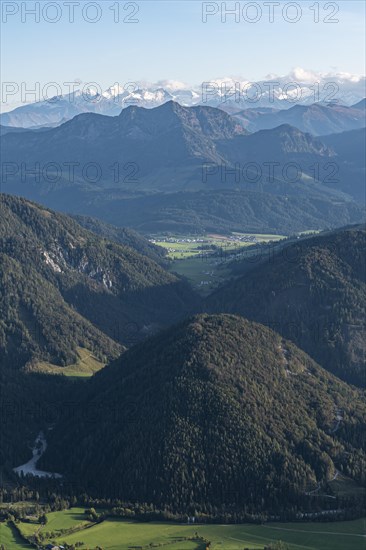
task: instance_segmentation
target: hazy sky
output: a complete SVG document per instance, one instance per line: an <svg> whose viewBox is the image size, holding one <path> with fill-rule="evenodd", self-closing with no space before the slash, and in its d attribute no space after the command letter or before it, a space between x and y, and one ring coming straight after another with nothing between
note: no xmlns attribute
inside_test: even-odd
<svg viewBox="0 0 366 550"><path fill-rule="evenodd" d="M74 2L74 23L69 21L72 8L66 1L50 2L8 2L2 0L1 77L3 81L26 82L30 87L33 82L67 82L79 79L83 82L97 81L104 89L115 82L123 83L143 80L154 82L165 79L177 80L193 84L219 77L240 76L250 80L261 79L270 73L287 74L294 66L324 72L365 73L364 35L365 31L365 9L363 1L318 2L308 1L272 3L267 7L264 2L214 2L206 3L196 0L119 2L115 0L94 2L82 1ZM232 10L236 3L240 6L239 22L230 14L225 21L221 4ZM31 10L37 3L40 11L40 21L35 23L35 16L26 13L25 7ZM218 12L207 16L207 23L202 22L204 11ZM122 18L135 19L136 23L124 22ZM87 21L98 17L99 21L92 23ZM119 22L114 21L119 8ZM273 9L273 19L270 23L270 13ZM287 21L298 18L297 23ZM325 22L327 18L338 22Z"/></svg>

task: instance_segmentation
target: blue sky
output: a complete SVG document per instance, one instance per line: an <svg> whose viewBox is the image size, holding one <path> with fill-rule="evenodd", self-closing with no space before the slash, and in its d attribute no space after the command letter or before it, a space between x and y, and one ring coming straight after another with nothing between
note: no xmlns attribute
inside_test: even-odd
<svg viewBox="0 0 366 550"><path fill-rule="evenodd" d="M327 3L318 2L320 22L314 23L315 13L310 8L315 2L297 1L301 8L300 20L295 23L286 22L281 14L284 3L274 8L274 23L269 23L269 8L264 6L263 1L253 3L261 6L262 14L256 23L249 23L242 14L237 24L231 15L222 23L220 13L207 17L207 23L202 22L202 2L197 0L172 1L136 0L139 10L135 17L137 23L114 22L114 13L110 8L119 4L121 19L134 10L133 5L126 10L128 2L104 0L98 3L101 17L97 23L89 23L82 18L82 7L91 2L80 0L75 7L75 22L69 23L69 12L63 0L57 1L60 20L55 23L46 22L41 14L40 22L34 22L34 16L21 13L21 2L6 2L2 0L2 10L20 9L17 14L7 16L2 12L2 32L1 77L3 81L26 82L67 82L79 79L83 82L97 81L104 89L115 82L123 83L143 80L154 82L164 79L173 79L193 84L224 76L240 76L250 80L261 79L270 73L287 74L292 68L297 67L323 72L346 72L358 74L365 74L364 33L365 6L363 1L344 1ZM325 23L324 18L331 17L334 7L339 6L339 12L332 17L339 19L339 23ZM49 5L46 17L55 18L57 14L56 8ZM221 2L213 2L205 9L220 10ZM97 12L95 8L89 7L87 13L91 20ZM295 10L289 7L288 18L296 17ZM254 19L254 9L247 12L247 19ZM38 2L26 2L28 8L32 8ZM236 2L226 2L227 9L232 8ZM40 9L51 2L41 1ZM239 2L241 9L249 2ZM21 21L22 14L26 22Z"/></svg>

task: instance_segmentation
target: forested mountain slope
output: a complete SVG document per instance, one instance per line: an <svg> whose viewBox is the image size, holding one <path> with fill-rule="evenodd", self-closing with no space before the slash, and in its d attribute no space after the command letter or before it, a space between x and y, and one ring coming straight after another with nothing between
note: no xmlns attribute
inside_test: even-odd
<svg viewBox="0 0 366 550"><path fill-rule="evenodd" d="M361 386L365 386L365 333L364 329L366 290L365 268L366 248L366 231L362 225L319 235L284 248L278 254L255 266L244 276L224 286L209 297L204 307L206 311L239 313L245 317L265 324L293 341L325 368L345 380ZM240 264L235 270L236 275L240 274Z"/></svg>
<svg viewBox="0 0 366 550"><path fill-rule="evenodd" d="M166 249L165 249L150 242L149 240L132 229L124 227L118 227L104 222L98 219L86 216L74 215L73 218L84 228L95 233L101 237L105 238L111 241L115 241L119 244L128 246L145 256L160 264L164 265L168 262Z"/></svg>
<svg viewBox="0 0 366 550"><path fill-rule="evenodd" d="M84 229L68 216L61 215L24 200L0 194L0 308L1 314L0 337L0 348L3 359L15 363L24 363L33 357L42 358L59 365L68 364L74 360L77 346L86 348L104 358L115 356L120 348L116 342L128 345L180 317L192 306L195 298L189 287L153 261L130 248L102 238Z"/></svg>
<svg viewBox="0 0 366 550"><path fill-rule="evenodd" d="M49 447L42 463L46 468L62 472L92 493L120 498L126 501L154 503L159 506L170 505L181 511L202 509L211 513L221 509L257 511L291 508L300 504L307 490L332 478L337 468L363 483L365 454L360 448L365 419L365 408L360 391L349 387L321 368L304 353L269 329L236 316L222 315L201 315L183 322L131 349L87 382L86 393L81 403L94 412L93 423L67 415L50 435ZM338 427L336 417L340 410L343 418Z"/></svg>

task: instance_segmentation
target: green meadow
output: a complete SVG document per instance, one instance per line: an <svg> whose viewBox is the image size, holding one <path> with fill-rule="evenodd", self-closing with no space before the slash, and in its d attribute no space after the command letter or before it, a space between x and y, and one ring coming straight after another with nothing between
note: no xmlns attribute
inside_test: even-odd
<svg viewBox="0 0 366 550"><path fill-rule="evenodd" d="M366 540L363 522L329 523L321 524L317 523L279 524L265 526L249 525L221 525L193 526L158 523L143 524L127 522L116 520L108 520L83 532L79 532L63 539L58 539L59 544L64 540L70 543L79 541L84 543L83 548L90 548L98 544L106 550L127 550L134 546L142 546L147 548L151 545L164 545L165 550L183 550L187 549L198 550L206 547L199 542L182 542L184 538L194 537L196 533L200 536L210 541L212 549L241 550L247 547L254 550L262 550L266 544L280 540L287 543L292 550L364 550Z"/></svg>
<svg viewBox="0 0 366 550"><path fill-rule="evenodd" d="M192 525L156 522L142 523L111 518L95 524L87 520L83 510L78 508L47 514L48 521L46 525L27 523L18 523L17 527L24 537L28 537L37 532L46 536L45 544L49 542L60 544L64 542L70 544L79 543L81 549L90 550L98 546L106 550L128 550L132 548L148 549L161 546L165 550L205 550L207 540L211 543L210 550L242 550L246 548L252 550L263 550L264 546L277 541L281 541L287 544L289 550L364 550L366 541L365 520L358 520L346 522L306 523L276 523L261 525L246 524L236 525ZM0 540L7 550L30 548L11 524L1 523L0 528Z"/></svg>
<svg viewBox="0 0 366 550"><path fill-rule="evenodd" d="M7 550L20 549L25 549L29 550L32 546L24 540L22 538L19 534L17 530L10 523L0 522L0 544Z"/></svg>
<svg viewBox="0 0 366 550"><path fill-rule="evenodd" d="M238 254L254 244L275 243L287 238L283 235L265 234L233 233L229 235L214 234L198 235L183 235L167 237L155 236L152 242L166 249L171 260L170 271L186 278L199 293L204 296L211 292L231 276L230 270L226 268L232 254Z"/></svg>
<svg viewBox="0 0 366 550"><path fill-rule="evenodd" d="M208 253L212 253L212 249L208 251L205 247L213 246L223 250L226 253L237 252L242 248L250 246L256 243L276 242L285 238L283 235L265 234L234 233L230 235L213 234L201 235L182 235L170 237L169 239L157 236L152 240L155 244L164 248L168 251L168 256L174 260L183 260L187 258L204 255ZM255 241L245 240L250 238Z"/></svg>
<svg viewBox="0 0 366 550"><path fill-rule="evenodd" d="M84 348L78 347L77 349L78 359L75 364L62 367L43 361L39 361L35 367L31 367L33 372L40 372L53 375L57 374L66 376L72 379L84 378L88 378L106 365L100 362L91 352Z"/></svg>

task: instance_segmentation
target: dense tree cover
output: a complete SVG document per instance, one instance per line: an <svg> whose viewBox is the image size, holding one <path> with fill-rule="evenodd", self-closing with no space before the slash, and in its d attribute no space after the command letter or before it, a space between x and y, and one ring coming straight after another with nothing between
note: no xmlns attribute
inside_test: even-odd
<svg viewBox="0 0 366 550"><path fill-rule="evenodd" d="M293 195L290 189L283 190L283 195L271 193L272 184L265 186L259 191L251 190L251 185L240 183L234 191L224 184L222 190L214 191L183 192L166 194L136 194L126 198L117 194L109 195L108 190L103 192L103 196L98 203L91 203L86 206L88 213L117 225L124 224L143 232L177 231L181 232L224 231L246 231L256 233L268 233L289 234L309 229L326 229L352 223L361 223L364 218L364 214L361 208L352 202L343 203L339 201L329 202L329 199L323 196L310 197ZM87 204L88 200L86 195L83 204ZM41 201L50 200L44 197Z"/></svg>
<svg viewBox="0 0 366 550"><path fill-rule="evenodd" d="M277 510L290 509L308 498L304 494L311 488L330 479L337 468L360 483L364 483L365 454L361 447L365 418L365 408L360 391L348 386L316 365L307 355L269 329L235 316L222 315L212 316L202 315L182 323L131 349L87 383L81 404L94 413L88 421L66 414L50 436L50 446L41 461L42 467L65 473L68 479L76 479L92 494L137 502L150 502L157 506L171 506L180 511L199 510L211 513L219 507L251 513L261 510ZM342 421L337 425L337 411L341 411Z"/></svg>
<svg viewBox="0 0 366 550"><path fill-rule="evenodd" d="M78 402L79 393L82 388L83 382L73 382L62 376L53 376L37 373L29 373L11 367L7 367L1 362L0 375L0 412L1 420L0 443L0 471L1 487L8 487L17 481L17 476L12 472L13 468L27 462L32 456L31 450L34 444L35 439L41 429L46 433L48 428L60 420L64 408Z"/></svg>
<svg viewBox="0 0 366 550"><path fill-rule="evenodd" d="M272 326L281 336L265 327L232 315L198 316L135 346L88 382L26 372L20 367L42 359L64 366L75 361L77 347L86 347L102 360L115 358L123 348L120 343L132 344L160 326L171 322L196 305L196 298L184 283L132 248L104 238L105 227L96 229L102 236L91 233L71 219L21 199L0 195L0 398L2 409L0 476L11 484L17 480L11 469L30 459L30 447L40 429L55 428L47 433L49 448L38 467L67 475L61 485L57 480L39 482L45 489L54 483L58 502L79 502L85 492L85 505L93 507L97 499L106 499L116 515L127 517L130 512L156 518L156 514L200 514L204 517L238 521L263 514L284 515L306 510L312 497L306 494L320 483L324 488L337 469L363 486L365 482L365 455L362 447L366 411L360 390L349 386L319 367L311 358L281 337L288 336L309 352L322 366L352 381L359 382L364 345L359 328L363 323L365 230L353 228L314 238L281 248L277 256L246 272L246 276L213 295L204 306L210 310L238 312ZM360 503L335 501L340 510L360 510ZM289 330L301 326L301 338ZM23 479L30 489L35 480ZM318 498L319 507L330 504Z"/></svg>
<svg viewBox="0 0 366 550"><path fill-rule="evenodd" d="M115 241L120 244L128 246L143 255L164 266L168 263L168 253L166 249L160 246L154 244L134 230L127 228L114 226L97 219L86 216L74 215L73 218L83 227L109 240L110 241Z"/></svg>
<svg viewBox="0 0 366 550"><path fill-rule="evenodd" d="M118 355L120 346L109 338L83 317L76 312L63 298L57 287L51 284L41 276L31 266L15 260L5 254L0 254L0 309L1 313L0 332L0 356L2 364L19 368L38 360L46 360L53 364L63 366L77 362L77 347L83 347L94 353L102 361L107 362L108 358Z"/></svg>
<svg viewBox="0 0 366 550"><path fill-rule="evenodd" d="M209 297L204 306L205 311L239 313L245 317L265 324L293 341L326 369L347 381L361 386L365 386L365 311L366 289L365 269L366 247L366 230L359 226L324 234L292 244L282 249L274 256L266 256L257 267L253 261L252 267L248 272L248 261L236 264L235 276L245 271L245 275L225 285Z"/></svg>
<svg viewBox="0 0 366 550"><path fill-rule="evenodd" d="M65 510L76 506L86 508L85 513L94 508L98 511L94 518L95 522L113 517L145 522L154 521L175 521L181 523L187 521L187 515L194 513L197 523L262 523L266 521L288 521L292 520L313 521L341 521L364 517L364 500L362 496L356 497L335 497L331 499L321 498L317 496L306 496L291 508L279 509L272 513L263 510L253 513L220 507L210 506L210 513L193 510L178 512L174 506L166 506L162 509L153 504L130 502L125 502L120 499L112 498L94 498L79 489L78 484L70 484L65 481L61 484L54 480L28 477L25 481L27 485L21 484L13 488L0 488L0 519L23 520L30 516L40 518L43 513Z"/></svg>
<svg viewBox="0 0 366 550"><path fill-rule="evenodd" d="M193 302L194 296L187 285L153 261L130 248L102 238L85 230L69 217L57 214L22 199L0 195L0 356L3 362L23 365L33 357L47 360L62 366L75 361L76 346L85 347L101 358L114 357L121 348L116 342L130 344L160 326L168 323L182 315Z"/></svg>
<svg viewBox="0 0 366 550"><path fill-rule="evenodd" d="M181 315L192 302L192 294L187 285L168 273L158 264L129 248L100 237L82 228L71 218L57 214L22 199L0 195L0 392L2 427L1 432L0 470L5 479L12 478L12 468L31 459L31 447L40 429L45 430L59 420L60 409L79 404L78 389L83 384L29 372L37 369L37 362L44 361L60 366L72 365L78 358L78 348L86 348L103 363L118 356L124 348L119 342L130 344L143 337L145 333Z"/></svg>
<svg viewBox="0 0 366 550"><path fill-rule="evenodd" d="M15 193L36 201L56 210L95 217L116 226L129 227L143 233L158 233L164 231L191 233L206 231L212 232L223 231L245 231L257 233L268 233L289 234L310 229L326 229L354 223L361 223L364 219L364 211L360 206L351 201L331 200L323 194L310 197L293 193L300 188L293 184L282 189L282 195L271 193L274 184L267 184L254 191L251 184L239 183L234 190L223 182L221 190L205 190L194 192L184 189L180 192L170 193L144 192L137 189L128 193L124 191L104 189L90 193L90 189L80 184L76 190L72 187L50 189L47 194L41 193L39 185L31 181L24 184L11 183L7 187L8 193ZM195 176L196 180L202 178L202 169Z"/></svg>

